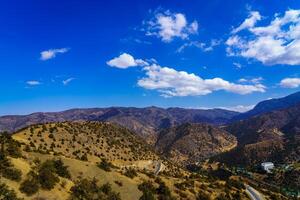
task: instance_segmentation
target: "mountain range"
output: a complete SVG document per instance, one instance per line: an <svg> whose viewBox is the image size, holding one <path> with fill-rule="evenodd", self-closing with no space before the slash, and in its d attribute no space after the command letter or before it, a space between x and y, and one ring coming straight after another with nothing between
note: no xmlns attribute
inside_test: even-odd
<svg viewBox="0 0 300 200"><path fill-rule="evenodd" d="M166 128L188 122L195 123L206 123L218 125L227 123L235 116L239 113L220 109L203 110L199 109L169 108L167 109L156 107L137 108L131 107L112 107L110 108L101 108L79 109L73 109L61 112L34 113L29 115L24 115L4 116L0 117L0 131L4 131L13 132L30 125L51 122L76 121L98 121L113 122L130 129L137 133L140 136L147 140L148 143L154 143L157 138L157 131Z"/></svg>
<svg viewBox="0 0 300 200"><path fill-rule="evenodd" d="M148 107L144 108L124 107L97 108L83 109L75 109L59 112L34 113L29 115L18 115L4 116L0 117L0 131L14 132L30 125L54 122L90 121L111 122L127 128L143 139L148 144L155 148L159 153L182 165L192 162L200 161L225 152L239 154L243 161L255 163L276 158L272 160L299 160L299 156L297 156L300 127L300 92L298 92L282 98L266 100L259 103L251 110L245 113L241 113L220 109L203 110L199 109L170 108ZM291 146L296 146L297 148L287 148ZM290 156L286 156L288 151Z"/></svg>

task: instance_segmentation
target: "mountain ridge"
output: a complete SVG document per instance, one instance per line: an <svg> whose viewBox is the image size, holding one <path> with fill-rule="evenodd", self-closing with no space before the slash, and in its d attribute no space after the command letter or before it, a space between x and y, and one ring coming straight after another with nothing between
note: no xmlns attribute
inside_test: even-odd
<svg viewBox="0 0 300 200"><path fill-rule="evenodd" d="M246 112L233 117L232 121L234 122L235 121L247 119L254 116L282 109L297 105L298 104L300 103L300 92L296 92L280 98L276 98L262 101L257 104L256 105L254 108Z"/></svg>
<svg viewBox="0 0 300 200"><path fill-rule="evenodd" d="M138 108L134 107L111 107L107 108L99 108L77 109L71 109L59 112L43 112L33 113L29 115L13 115L0 117L0 131L4 131L13 132L30 125L51 122L76 121L104 121L113 122L132 130L145 139L147 139L149 143L153 143L157 136L157 130L160 129L166 128L186 122L191 122L198 123L196 122L215 124L225 124L234 116L238 114L237 112L218 109L209 110L174 108L170 108L166 109L157 107Z"/></svg>

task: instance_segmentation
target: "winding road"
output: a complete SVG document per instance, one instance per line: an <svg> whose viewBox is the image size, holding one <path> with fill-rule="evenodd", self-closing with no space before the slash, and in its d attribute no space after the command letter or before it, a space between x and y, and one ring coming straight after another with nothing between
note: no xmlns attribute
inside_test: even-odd
<svg viewBox="0 0 300 200"><path fill-rule="evenodd" d="M158 174L162 169L162 164L163 163L159 162L154 173L155 175L159 175Z"/></svg>
<svg viewBox="0 0 300 200"><path fill-rule="evenodd" d="M264 197L256 190L250 186L249 185L245 185L246 187L246 192L251 199L252 200L264 200Z"/></svg>

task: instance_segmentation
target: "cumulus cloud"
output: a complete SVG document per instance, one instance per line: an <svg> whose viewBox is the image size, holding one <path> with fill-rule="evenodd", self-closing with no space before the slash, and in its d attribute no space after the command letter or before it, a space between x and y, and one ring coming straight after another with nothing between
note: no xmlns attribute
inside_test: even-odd
<svg viewBox="0 0 300 200"><path fill-rule="evenodd" d="M198 22L196 21L191 22L193 23L188 23L188 22L184 14L180 13L172 13L169 11L165 11L167 12L160 13L156 13L154 19L150 20L147 24L148 26L146 35L154 35L160 38L164 42L169 42L176 38L186 39L189 35L198 33Z"/></svg>
<svg viewBox="0 0 300 200"><path fill-rule="evenodd" d="M114 58L107 62L107 65L118 68L125 69L130 67L143 66L147 65L149 64L145 61L141 59L136 59L132 56L130 54L124 53L119 56Z"/></svg>
<svg viewBox="0 0 300 200"><path fill-rule="evenodd" d="M215 48L214 47L218 46L221 42L221 40L212 39L210 42L210 43L207 44L203 42L196 41L192 41L184 44L179 47L176 51L178 53L179 53L183 52L186 48L191 47L195 47L200 49L205 52L211 51Z"/></svg>
<svg viewBox="0 0 300 200"><path fill-rule="evenodd" d="M281 79L280 85L281 87L288 88L296 88L300 86L300 78L286 78L282 80Z"/></svg>
<svg viewBox="0 0 300 200"><path fill-rule="evenodd" d="M274 18L266 26L257 26L257 22L262 19L261 15L256 11L251 12L249 17L238 27L233 30L231 35L226 42L227 47L226 49L228 56L241 56L247 58L255 59L266 65L274 65L278 64L293 65L300 65L300 10L293 10L291 9L286 11L283 15L275 14Z"/></svg>
<svg viewBox="0 0 300 200"><path fill-rule="evenodd" d="M57 54L61 54L65 53L69 51L69 48L61 48L59 49L51 49L43 51L40 54L40 59L44 61L47 60L55 58Z"/></svg>
<svg viewBox="0 0 300 200"><path fill-rule="evenodd" d="M27 83L26 84L30 86L34 86L42 84L40 83L42 82L35 80L30 80L25 82Z"/></svg>
<svg viewBox="0 0 300 200"><path fill-rule="evenodd" d="M247 29L254 27L254 25L255 25L257 21L261 20L261 16L259 12L255 11L251 12L250 13L250 14L248 18L244 20L244 22L238 27L234 29L233 29L232 33L236 33L242 30Z"/></svg>
<svg viewBox="0 0 300 200"><path fill-rule="evenodd" d="M74 78L69 78L67 79L62 81L63 85L67 85L74 80L76 79Z"/></svg>
<svg viewBox="0 0 300 200"><path fill-rule="evenodd" d="M184 71L178 71L174 69L167 67L162 67L158 65L154 64L149 66L143 67L146 72L146 76L138 81L138 85L146 89L155 90L159 91L164 97L187 96L193 96L206 95L216 91L222 90L243 95L255 92L265 92L266 87L261 84L246 85L232 83L221 78L204 79L192 73L188 73Z"/></svg>

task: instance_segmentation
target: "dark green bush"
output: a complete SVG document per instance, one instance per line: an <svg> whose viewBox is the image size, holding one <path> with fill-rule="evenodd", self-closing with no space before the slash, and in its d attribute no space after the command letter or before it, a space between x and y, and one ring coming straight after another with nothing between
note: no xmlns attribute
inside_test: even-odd
<svg viewBox="0 0 300 200"><path fill-rule="evenodd" d="M110 184L105 184L100 187L97 185L97 181L96 179L90 180L86 179L82 179L77 182L71 189L71 200L121 200L120 195L117 193L113 192Z"/></svg>
<svg viewBox="0 0 300 200"><path fill-rule="evenodd" d="M130 178L133 178L137 176L138 175L135 169L131 168L129 168L125 170L124 175Z"/></svg>
<svg viewBox="0 0 300 200"><path fill-rule="evenodd" d="M115 167L111 164L113 163L108 162L106 159L102 159L101 161L97 166L101 169L106 171L109 172L111 171L111 168Z"/></svg>
<svg viewBox="0 0 300 200"><path fill-rule="evenodd" d="M26 194L26 195L30 196L38 192L40 186L39 182L38 177L32 170L27 176L27 178L22 182L20 186L20 190L21 192Z"/></svg>
<svg viewBox="0 0 300 200"><path fill-rule="evenodd" d="M71 178L71 175L69 171L67 165L66 167L61 159L58 160L54 160L54 162L53 160L56 174L60 176L60 177L69 178L67 179Z"/></svg>
<svg viewBox="0 0 300 200"><path fill-rule="evenodd" d="M2 174L3 177L11 180L19 182L21 180L22 176L22 172L20 170L10 167L8 168L4 168Z"/></svg>
<svg viewBox="0 0 300 200"><path fill-rule="evenodd" d="M200 191L197 196L197 200L211 200L210 195L207 194L202 191Z"/></svg>
<svg viewBox="0 0 300 200"><path fill-rule="evenodd" d="M145 181L139 185L138 188L139 190L143 192L143 194L140 198L140 200L155 200L155 195L156 189L153 184L153 183L149 181Z"/></svg>
<svg viewBox="0 0 300 200"><path fill-rule="evenodd" d="M0 184L0 199L3 200L22 200L20 199L16 196L16 195L15 191L9 189L7 185L3 184Z"/></svg>
<svg viewBox="0 0 300 200"><path fill-rule="evenodd" d="M56 171L55 164L53 160L48 160L41 164L41 165L39 168L38 173L38 177L41 187L44 189L50 190L54 188L54 187L59 181L59 179L56 173Z"/></svg>
<svg viewBox="0 0 300 200"><path fill-rule="evenodd" d="M164 182L161 182L159 186L156 191L156 192L158 195L158 199L161 200L170 200L174 199L171 194L171 192L169 188L168 188Z"/></svg>

